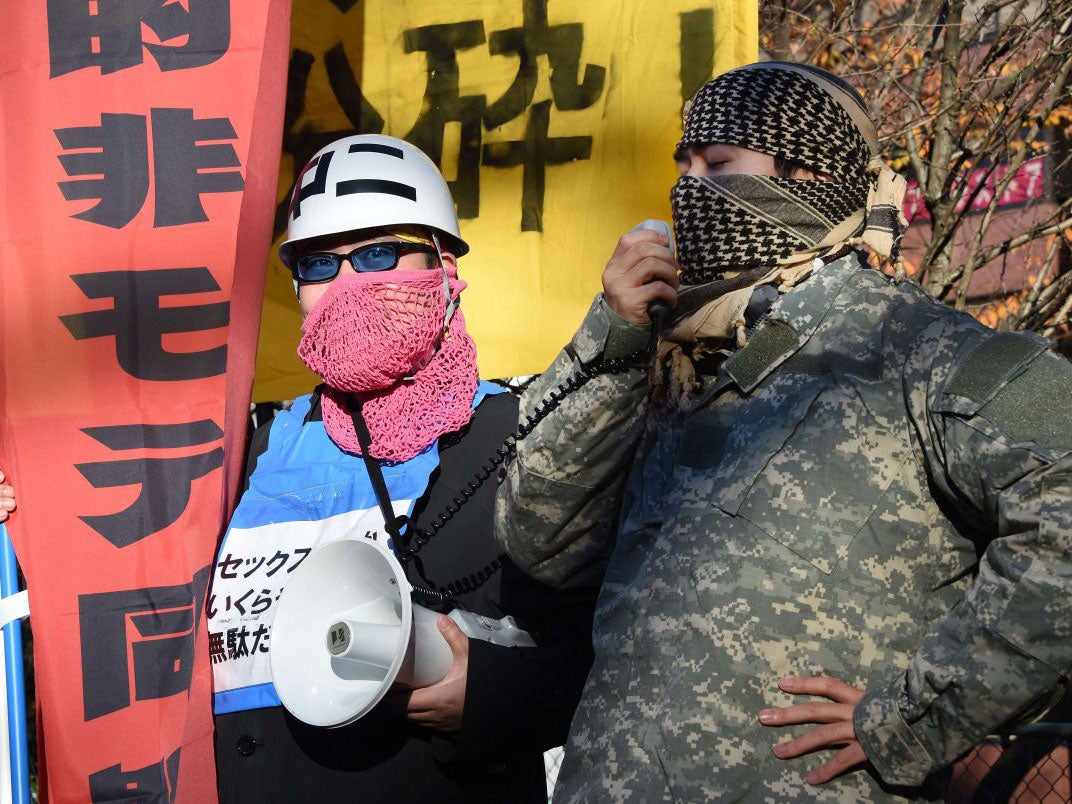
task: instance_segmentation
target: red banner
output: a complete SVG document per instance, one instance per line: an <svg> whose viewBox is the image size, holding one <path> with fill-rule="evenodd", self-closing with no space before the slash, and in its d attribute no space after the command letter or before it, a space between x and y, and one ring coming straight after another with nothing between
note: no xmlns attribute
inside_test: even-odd
<svg viewBox="0 0 1072 804"><path fill-rule="evenodd" d="M215 800L209 667L204 607L212 560L240 472L267 249L271 240L288 57L290 0L151 0L134 4L95 0L44 0L6 5L4 46L0 51L1 174L4 185L0 223L0 464L15 485L20 506L8 524L29 588L44 771L40 799L57 802L147 801L202 802Z"/></svg>

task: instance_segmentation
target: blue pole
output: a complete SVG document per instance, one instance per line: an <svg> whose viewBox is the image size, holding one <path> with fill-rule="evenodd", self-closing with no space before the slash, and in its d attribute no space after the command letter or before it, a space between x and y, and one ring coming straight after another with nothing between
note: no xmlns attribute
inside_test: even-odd
<svg viewBox="0 0 1072 804"><path fill-rule="evenodd" d="M27 745L26 709L23 668L23 657L20 619L3 626L5 650L5 667L7 687L8 724L11 768L12 801L16 804L30 804L30 790ZM0 597L7 597L18 593L18 567L14 549L5 526L0 523Z"/></svg>

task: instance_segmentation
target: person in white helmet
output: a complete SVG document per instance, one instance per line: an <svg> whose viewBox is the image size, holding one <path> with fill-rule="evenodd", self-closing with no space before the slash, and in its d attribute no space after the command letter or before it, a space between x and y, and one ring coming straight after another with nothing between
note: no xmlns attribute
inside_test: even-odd
<svg viewBox="0 0 1072 804"><path fill-rule="evenodd" d="M502 554L493 537L491 514L497 474L474 490L469 486L516 424L517 400L478 378L474 347L457 300L465 284L457 276L457 258L467 253L448 188L433 162L411 144L387 136L359 135L341 139L316 153L295 184L281 257L294 274L303 321L299 356L325 383L253 434L244 492L219 552L207 609L214 676L218 781L221 802L547 801L542 751L563 741L590 662L591 596L554 590L526 577ZM362 719L336 730L306 726L283 709L272 684L268 655L275 602L289 575L316 546L338 538L365 535L390 541L415 587L447 593L452 604L496 619L509 613L536 636L539 648L506 648L466 637L450 618L441 617L438 624L453 653L453 663L442 682L408 693L392 694ZM454 512L430 538L423 537L449 506ZM407 512L407 518L386 523L382 512Z"/></svg>

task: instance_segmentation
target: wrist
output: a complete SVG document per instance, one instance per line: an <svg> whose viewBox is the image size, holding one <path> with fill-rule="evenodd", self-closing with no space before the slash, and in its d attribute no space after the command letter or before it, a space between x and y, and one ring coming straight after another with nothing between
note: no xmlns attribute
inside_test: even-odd
<svg viewBox="0 0 1072 804"><path fill-rule="evenodd" d="M578 356L586 362L599 358L610 359L624 356L645 348L648 338L649 325L630 322L615 312L602 293L597 295L584 323L574 338L572 345Z"/></svg>

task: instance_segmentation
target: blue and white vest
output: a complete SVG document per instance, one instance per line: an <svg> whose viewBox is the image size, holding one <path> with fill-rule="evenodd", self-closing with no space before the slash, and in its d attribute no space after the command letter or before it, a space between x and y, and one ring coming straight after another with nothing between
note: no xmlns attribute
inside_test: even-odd
<svg viewBox="0 0 1072 804"><path fill-rule="evenodd" d="M311 407L311 395L297 399L289 410L280 412L272 423L266 451L259 456L248 487L234 513L218 554L208 601L208 633L214 685L214 711L218 714L281 704L271 681L268 649L275 604L289 576L316 547L339 539L365 537L386 545L385 524L362 458L340 451L330 439L321 420L302 424ZM381 466L395 514L411 514L414 504L427 490L430 476L439 463L438 445L434 442L428 449L402 464ZM485 397L504 390L490 383L480 382L473 403L474 410Z"/></svg>

